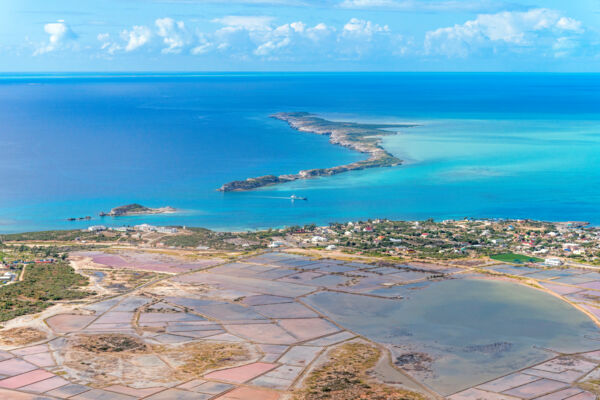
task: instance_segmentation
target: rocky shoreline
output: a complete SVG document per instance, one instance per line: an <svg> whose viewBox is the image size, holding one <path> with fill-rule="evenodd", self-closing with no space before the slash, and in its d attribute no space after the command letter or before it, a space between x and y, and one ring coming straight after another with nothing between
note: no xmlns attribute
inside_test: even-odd
<svg viewBox="0 0 600 400"><path fill-rule="evenodd" d="M329 136L330 143L342 146L369 155L368 159L344 165L327 168L322 168L303 170L295 174L273 175L268 175L230 182L223 185L218 190L223 192L251 190L266 186L304 179L308 179L321 176L329 176L353 170L360 170L369 168L390 167L400 165L402 161L388 152L380 145L382 136L396 134L397 132L385 130L391 128L406 128L416 126L412 124L368 124L348 122L339 122L329 121L306 112L291 112L287 113L277 113L270 117L287 122L292 128L299 131Z"/></svg>

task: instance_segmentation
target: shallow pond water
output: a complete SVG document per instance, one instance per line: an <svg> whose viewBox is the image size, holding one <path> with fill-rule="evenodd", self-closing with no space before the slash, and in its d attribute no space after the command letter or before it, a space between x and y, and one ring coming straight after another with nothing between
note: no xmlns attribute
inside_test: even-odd
<svg viewBox="0 0 600 400"><path fill-rule="evenodd" d="M598 336L600 330L587 316L556 297L538 290L510 282L473 279L456 279L429 283L426 287L402 291L403 299L387 299L335 292L320 292L307 297L306 302L345 327L391 348L395 360L399 360L409 374L443 395L447 395L550 358L556 355L546 349L567 353L581 352L600 348L600 341L589 339Z"/></svg>

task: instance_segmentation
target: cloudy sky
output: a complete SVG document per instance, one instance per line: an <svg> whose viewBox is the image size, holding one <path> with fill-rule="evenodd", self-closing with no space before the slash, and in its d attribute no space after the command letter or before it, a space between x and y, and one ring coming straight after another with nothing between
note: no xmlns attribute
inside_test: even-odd
<svg viewBox="0 0 600 400"><path fill-rule="evenodd" d="M364 71L600 71L600 0L258 0L0 0L0 70L12 72L36 71Z"/></svg>

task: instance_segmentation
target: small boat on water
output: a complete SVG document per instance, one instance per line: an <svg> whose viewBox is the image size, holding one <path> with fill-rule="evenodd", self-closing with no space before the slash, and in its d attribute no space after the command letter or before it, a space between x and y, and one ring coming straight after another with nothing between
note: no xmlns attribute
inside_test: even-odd
<svg viewBox="0 0 600 400"><path fill-rule="evenodd" d="M290 198L292 201L297 200L306 200L304 201L309 200L305 197L302 197L294 195L293 195L291 196L290 197Z"/></svg>

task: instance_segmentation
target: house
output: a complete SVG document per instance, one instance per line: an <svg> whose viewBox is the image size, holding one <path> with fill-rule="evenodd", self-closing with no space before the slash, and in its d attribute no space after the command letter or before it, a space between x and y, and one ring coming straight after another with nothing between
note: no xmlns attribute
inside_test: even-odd
<svg viewBox="0 0 600 400"><path fill-rule="evenodd" d="M285 243L282 241L273 241L267 246L270 248L277 248L283 246L284 246Z"/></svg>
<svg viewBox="0 0 600 400"><path fill-rule="evenodd" d="M90 232L99 232L107 230L106 226L101 225L97 225L95 226L91 226L86 229Z"/></svg>

